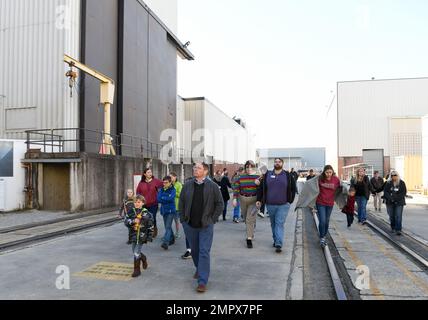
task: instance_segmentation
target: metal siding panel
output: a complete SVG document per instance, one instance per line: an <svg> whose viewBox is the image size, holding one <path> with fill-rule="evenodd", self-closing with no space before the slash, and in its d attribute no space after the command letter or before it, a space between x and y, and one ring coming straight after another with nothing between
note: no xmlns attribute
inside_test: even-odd
<svg viewBox="0 0 428 320"><path fill-rule="evenodd" d="M422 123L421 118L401 118L399 119L391 119L389 124L390 128L390 157L413 155L422 155Z"/></svg>
<svg viewBox="0 0 428 320"><path fill-rule="evenodd" d="M185 111L185 104L184 100L180 97L177 97L177 107L176 118L177 138L177 147L181 149L185 148L185 144L184 139L185 139L184 135L184 131Z"/></svg>
<svg viewBox="0 0 428 320"><path fill-rule="evenodd" d="M425 189L428 189L428 116L424 116L422 119L422 157L423 165L422 163L423 169L423 184Z"/></svg>
<svg viewBox="0 0 428 320"><path fill-rule="evenodd" d="M87 2L86 14L85 55L85 64L101 72L117 82L118 26L118 4L117 0L91 0ZM84 103L85 107L85 122L82 126L87 129L96 130L101 132L104 128L104 110L100 103L100 87L99 80L86 76L85 79L85 99ZM115 92L115 100L111 108L111 134L116 136L117 118L117 112L116 107L117 95ZM84 138L94 141L98 141L101 143L102 138L101 134L91 133L87 132ZM85 147L85 151L99 153L99 144L87 143Z"/></svg>
<svg viewBox="0 0 428 320"><path fill-rule="evenodd" d="M193 141L193 134L195 130L200 129L204 127L204 109L203 104L205 103L201 100L197 100L195 101L185 101L185 121L189 121L191 126L191 130L190 137L187 137L187 139L191 139L191 145L192 151L200 142Z"/></svg>
<svg viewBox="0 0 428 320"><path fill-rule="evenodd" d="M225 161L233 163L243 163L252 157L254 161L255 151L253 156L250 156L249 136L249 132L237 123L220 109L209 101L205 99L205 113L204 117L205 128L209 131L211 136L213 139L210 144L207 145L208 155L213 156L216 161Z"/></svg>
<svg viewBox="0 0 428 320"><path fill-rule="evenodd" d="M4 116L5 108L37 108L35 122L31 128L55 128L67 126L77 126L77 111L78 97L70 99L67 93L67 82L64 75L66 69L61 57L65 51L78 59L80 23L80 1L68 0L0 0L0 60L0 94L5 96L0 103L0 137L13 138L24 138L23 130L16 130L5 131ZM64 29L57 28L58 10L61 5L68 9L67 14L71 22L71 27Z"/></svg>
<svg viewBox="0 0 428 320"><path fill-rule="evenodd" d="M389 144L389 128L388 117L422 116L428 111L428 78L422 78L420 79L407 79L387 80L338 83L338 107L339 116L338 120L339 152L339 157L356 156L361 155L361 149L371 149L384 148L386 157L390 155Z"/></svg>
<svg viewBox="0 0 428 320"><path fill-rule="evenodd" d="M149 112L148 116L149 122L149 140L156 142L160 142L160 134L165 129L171 128L175 129L176 125L177 73L177 54L176 49L170 41L168 41L166 30L151 16L149 16L149 80Z"/></svg>
<svg viewBox="0 0 428 320"><path fill-rule="evenodd" d="M363 150L363 162L369 166L373 166L373 170L375 171L379 171L380 176L384 176L384 151L382 150Z"/></svg>
<svg viewBox="0 0 428 320"><path fill-rule="evenodd" d="M124 23L123 48L123 132L128 135L144 138L148 139L148 84L149 80L148 67L148 12L136 0L124 1ZM124 148L121 154L126 155L133 154L135 151ZM131 143L130 138L124 138L124 143L130 145Z"/></svg>

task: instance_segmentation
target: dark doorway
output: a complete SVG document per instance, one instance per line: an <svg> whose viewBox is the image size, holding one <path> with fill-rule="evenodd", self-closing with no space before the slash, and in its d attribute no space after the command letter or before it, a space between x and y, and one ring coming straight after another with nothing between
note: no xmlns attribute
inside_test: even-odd
<svg viewBox="0 0 428 320"><path fill-rule="evenodd" d="M42 206L44 210L63 210L70 211L70 166L67 162L66 164L44 164L43 169L43 206Z"/></svg>

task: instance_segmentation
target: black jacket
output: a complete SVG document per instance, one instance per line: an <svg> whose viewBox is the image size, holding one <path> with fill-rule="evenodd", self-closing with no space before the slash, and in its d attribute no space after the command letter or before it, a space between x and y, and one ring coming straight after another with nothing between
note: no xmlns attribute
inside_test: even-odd
<svg viewBox="0 0 428 320"><path fill-rule="evenodd" d="M372 193L379 193L383 191L384 189L385 183L382 177L378 177L378 178L373 177L370 179L371 189Z"/></svg>
<svg viewBox="0 0 428 320"><path fill-rule="evenodd" d="M388 181L385 185L384 190L384 194L383 198L385 199L387 205L405 206L406 204L405 197L407 193L407 190L406 185L404 181L400 180L400 184L399 185L398 190L395 190L392 181Z"/></svg>
<svg viewBox="0 0 428 320"><path fill-rule="evenodd" d="M370 198L370 194L372 193L372 187L370 182L368 176L364 176L363 181L364 195L367 200L371 199ZM351 186L357 189L357 184L356 179L355 177L351 179Z"/></svg>
<svg viewBox="0 0 428 320"><path fill-rule="evenodd" d="M212 180L220 187L221 194L225 202L226 201L230 200L229 188L232 188L231 184L228 178L228 177L223 176L220 182L215 179Z"/></svg>
<svg viewBox="0 0 428 320"><path fill-rule="evenodd" d="M126 198L124 199L119 211L119 215L125 214L126 216L126 213L134 208L134 200L133 198L129 199L130 198Z"/></svg>
<svg viewBox="0 0 428 320"><path fill-rule="evenodd" d="M294 171L291 173L293 177L293 179L294 177L296 184L299 177L299 174L295 171Z"/></svg>
<svg viewBox="0 0 428 320"><path fill-rule="evenodd" d="M295 179L292 174L287 171L285 171L285 173L287 177L288 182L287 193L287 199L288 203L292 204L294 201L297 190L296 180ZM268 191L267 182L266 184L268 174L271 174L271 171L268 171L263 177L260 185L257 190L257 201L262 202L264 205L266 202L266 196Z"/></svg>
<svg viewBox="0 0 428 320"><path fill-rule="evenodd" d="M220 216L223 212L224 204L223 198L218 185L211 180L206 177L204 184L204 210L202 214L202 228L205 228L212 224L215 224ZM194 179L186 182L183 187L180 196L179 206L180 218L181 222L185 222L189 223L190 219L190 214L192 205L194 189Z"/></svg>
<svg viewBox="0 0 428 320"><path fill-rule="evenodd" d="M147 243L147 241L152 241L152 237L154 229L154 220L152 214L144 208L143 209L131 208L126 214L124 221L125 226L129 227L129 240L134 243L140 244L143 243ZM141 220L139 225L135 224L134 220L139 216Z"/></svg>

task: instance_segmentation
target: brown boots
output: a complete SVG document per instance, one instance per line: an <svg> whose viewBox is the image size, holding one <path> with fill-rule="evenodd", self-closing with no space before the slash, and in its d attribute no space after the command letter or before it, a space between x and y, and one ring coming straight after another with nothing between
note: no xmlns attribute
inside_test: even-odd
<svg viewBox="0 0 428 320"><path fill-rule="evenodd" d="M155 227L154 225L153 236L152 235L153 239L157 237L158 233L158 229L156 225Z"/></svg>
<svg viewBox="0 0 428 320"><path fill-rule="evenodd" d="M142 265L142 267L145 271L148 267L147 257L143 254L140 254L140 256L138 259L134 258L134 271L132 275L133 278L137 277L141 275L140 262Z"/></svg>
<svg viewBox="0 0 428 320"><path fill-rule="evenodd" d="M141 275L140 265L141 257L137 258L134 257L134 271L132 275L133 278L137 277Z"/></svg>
<svg viewBox="0 0 428 320"><path fill-rule="evenodd" d="M140 257L140 259L142 263L142 267L145 271L148 267L147 257L143 254L141 254Z"/></svg>

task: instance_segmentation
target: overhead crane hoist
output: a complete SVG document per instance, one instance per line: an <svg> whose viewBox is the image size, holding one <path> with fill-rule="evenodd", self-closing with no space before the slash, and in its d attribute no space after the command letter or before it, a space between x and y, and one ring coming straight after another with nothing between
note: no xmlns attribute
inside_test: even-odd
<svg viewBox="0 0 428 320"><path fill-rule="evenodd" d="M112 142L110 121L111 105L113 104L114 100L115 87L114 80L91 68L71 57L65 54L64 55L64 62L70 66L70 70L66 74L66 75L72 83L77 77L77 73L73 71L73 68L76 68L97 79L101 82L100 85L100 103L102 103L104 107L104 135L102 143L102 149L99 153L116 155Z"/></svg>

